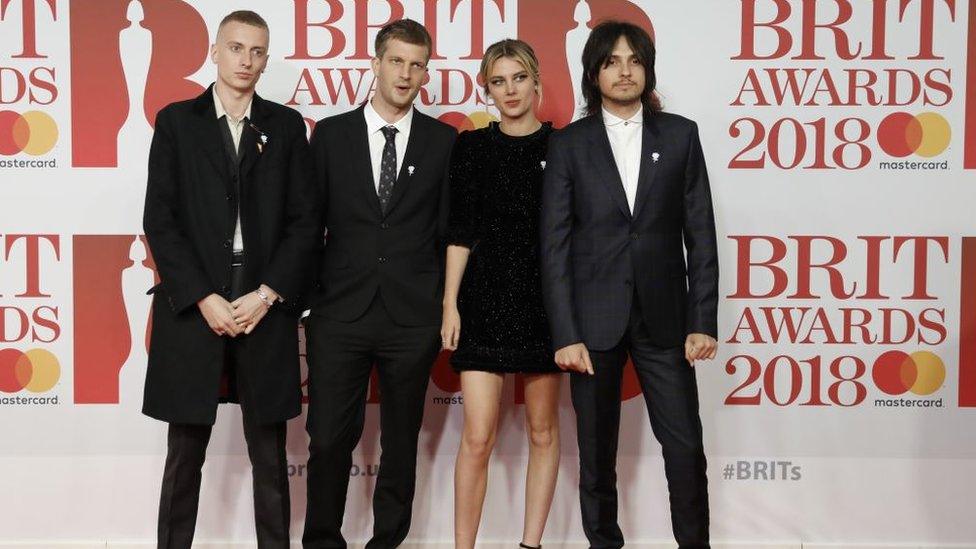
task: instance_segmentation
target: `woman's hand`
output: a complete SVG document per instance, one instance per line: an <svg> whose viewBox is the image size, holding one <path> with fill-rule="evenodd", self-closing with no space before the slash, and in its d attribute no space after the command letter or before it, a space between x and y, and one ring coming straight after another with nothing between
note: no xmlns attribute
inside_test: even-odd
<svg viewBox="0 0 976 549"><path fill-rule="evenodd" d="M456 305L445 305L443 310L441 331L442 349L453 351L457 349L460 333L461 321L459 313Z"/></svg>

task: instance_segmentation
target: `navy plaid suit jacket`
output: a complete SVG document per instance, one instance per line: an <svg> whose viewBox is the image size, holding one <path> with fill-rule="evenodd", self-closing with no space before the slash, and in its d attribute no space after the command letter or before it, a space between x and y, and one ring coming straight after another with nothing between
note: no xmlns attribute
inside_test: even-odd
<svg viewBox="0 0 976 549"><path fill-rule="evenodd" d="M638 186L633 215L629 208L601 115L593 115L577 121L551 136L545 172L540 227L543 296L556 349L581 341L594 350L608 350L619 343L628 325L635 295L654 345L665 347L681 345L688 333L701 333L717 337L718 264L715 225L708 178L696 123L676 114L645 112Z"/></svg>

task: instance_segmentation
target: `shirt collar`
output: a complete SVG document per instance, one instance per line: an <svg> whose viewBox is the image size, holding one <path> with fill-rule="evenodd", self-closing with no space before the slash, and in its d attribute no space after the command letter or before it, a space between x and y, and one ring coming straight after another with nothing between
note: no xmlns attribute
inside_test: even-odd
<svg viewBox="0 0 976 549"><path fill-rule="evenodd" d="M638 109L638 111L628 119L623 119L616 116L611 113L605 108L601 108L604 124L608 127L613 127L622 125L626 122L627 127L633 125L640 126L643 122L643 109Z"/></svg>
<svg viewBox="0 0 976 549"><path fill-rule="evenodd" d="M396 128L399 134L408 135L412 122L413 110L412 106L399 120L392 124L385 121L376 111L372 105L371 101L367 101L364 110L364 115L367 127L367 134L372 134L380 131L382 127L391 126Z"/></svg>
<svg viewBox="0 0 976 549"><path fill-rule="evenodd" d="M217 119L220 119L221 117L226 115L229 120L233 121L232 117L226 112L216 91L216 86L213 87L213 95L216 114ZM239 123L245 118L251 119L251 108L253 101L253 95L252 98L249 102L246 108L242 119L237 121Z"/></svg>

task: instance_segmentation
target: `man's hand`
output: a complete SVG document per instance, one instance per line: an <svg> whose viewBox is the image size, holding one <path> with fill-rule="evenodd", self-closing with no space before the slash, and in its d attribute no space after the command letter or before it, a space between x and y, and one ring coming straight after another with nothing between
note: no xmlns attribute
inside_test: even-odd
<svg viewBox="0 0 976 549"><path fill-rule="evenodd" d="M249 334L253 331L271 307L263 302L255 290L240 297L232 303L234 320L243 331L244 334ZM268 287L262 284L259 289L265 293L270 303L274 303L277 299L278 295Z"/></svg>
<svg viewBox="0 0 976 549"><path fill-rule="evenodd" d="M558 367L563 370L571 370L592 375L594 374L592 363L586 346L582 343L576 343L564 347L556 351L555 356L555 361Z"/></svg>
<svg viewBox="0 0 976 549"><path fill-rule="evenodd" d="M461 325L461 319L456 305L445 305L443 309L441 333L442 349L446 350L455 351L458 345Z"/></svg>
<svg viewBox="0 0 976 549"><path fill-rule="evenodd" d="M685 344L685 356L689 363L694 366L694 360L711 360L716 356L717 348L717 343L715 339L708 335L696 333L692 333L687 336Z"/></svg>
<svg viewBox="0 0 976 549"><path fill-rule="evenodd" d="M221 296L215 293L213 293L197 302L198 308L212 331L219 336L229 335L231 337L235 337L242 332L241 326L240 328L234 318L234 311L232 305Z"/></svg>

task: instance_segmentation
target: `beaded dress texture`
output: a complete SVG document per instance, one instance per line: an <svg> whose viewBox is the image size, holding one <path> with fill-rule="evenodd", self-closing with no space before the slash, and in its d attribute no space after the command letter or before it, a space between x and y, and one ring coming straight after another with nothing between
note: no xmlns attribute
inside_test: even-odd
<svg viewBox="0 0 976 549"><path fill-rule="evenodd" d="M551 338L542 302L539 262L539 219L543 175L548 141L553 129L551 123L544 123L540 129L526 136L509 136L501 131L497 122L492 122L488 127L462 133L456 143L451 166L451 208L447 243L468 247L471 252L461 283L458 299L461 327L458 348L452 355L451 364L455 370L476 370L503 373L547 373L560 371L553 361Z"/></svg>

